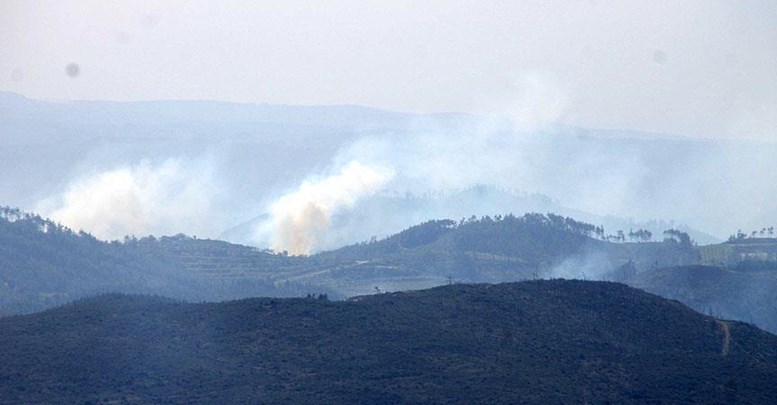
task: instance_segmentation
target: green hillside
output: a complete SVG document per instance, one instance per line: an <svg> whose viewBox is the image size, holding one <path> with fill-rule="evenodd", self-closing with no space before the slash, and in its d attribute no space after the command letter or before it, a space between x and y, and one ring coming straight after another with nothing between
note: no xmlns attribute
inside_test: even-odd
<svg viewBox="0 0 777 405"><path fill-rule="evenodd" d="M709 265L722 265L731 266L744 261L754 261L775 263L777 266L777 238L768 238L764 237L758 238L733 238L727 242L715 245L703 246L698 248L701 254L702 264Z"/></svg>
<svg viewBox="0 0 777 405"><path fill-rule="evenodd" d="M123 242L102 242L83 232L78 233L38 216L0 207L0 315L34 312L80 298L100 293L117 292L161 295L195 301L233 299L260 295L281 296L299 296L311 291L290 281L277 285L270 279L262 276L255 270L275 268L278 260L294 261L251 248L214 241L201 241L183 236L136 240L129 238ZM246 268L248 272L236 278L235 273Z"/></svg>
<svg viewBox="0 0 777 405"><path fill-rule="evenodd" d="M777 291L777 262L769 260L774 243L768 238L755 238L707 246L695 246L685 234L669 234L663 241L619 242L605 241L602 228L560 216L535 214L430 221L409 228L384 240L375 240L309 256L291 256L246 246L185 236L128 238L121 242L104 243L84 233L78 233L36 216L5 208L0 217L0 315L29 313L91 295L111 292L160 295L194 302L227 300L258 296L295 297L326 293L332 300L384 291L418 290L446 284L480 282L495 283L544 278L570 278L620 281L683 302L700 311L748 322L777 333L777 299L771 291ZM715 257L726 257L714 271L696 271L694 267Z"/></svg>

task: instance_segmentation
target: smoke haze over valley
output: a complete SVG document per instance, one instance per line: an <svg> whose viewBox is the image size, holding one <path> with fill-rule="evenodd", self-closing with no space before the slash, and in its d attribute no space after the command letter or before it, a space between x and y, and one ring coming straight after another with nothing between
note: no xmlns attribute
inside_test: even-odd
<svg viewBox="0 0 777 405"><path fill-rule="evenodd" d="M722 240L741 229L759 229L772 223L777 214L775 173L777 106L775 6L772 2L675 2L648 8L638 2L527 2L523 4L444 2L363 5L344 0L326 6L301 3L214 6L201 1L97 5L87 1L52 4L12 1L2 3L0 61L0 165L0 199L6 204L37 212L103 239L183 233L305 254L391 234L424 220L552 210L608 226L610 232L659 220L691 231L698 242ZM489 196L477 202L462 196L475 187Z"/></svg>
<svg viewBox="0 0 777 405"><path fill-rule="evenodd" d="M659 221L693 229L695 239L705 242L724 239L739 229L759 229L777 215L777 204L770 204L777 192L777 184L769 179L777 169L777 144L765 141L695 139L624 131L584 129L557 125L548 115L520 125L511 120L460 114L412 115L349 107L290 107L187 102L131 103L126 104L41 102L6 94L0 107L4 116L16 118L2 123L7 145L17 145L3 153L3 198L7 203L40 213L77 230L82 229L108 241L126 236L167 235L178 233L230 240L297 254L314 252L387 235L426 220L537 211L558 212L608 226L609 232ZM78 113L93 117L89 124L71 122ZM220 110L222 115L202 118L202 112ZM47 120L33 119L34 111L45 111ZM35 136L13 136L37 128ZM63 148L49 149L49 142L59 142Z"/></svg>
<svg viewBox="0 0 777 405"><path fill-rule="evenodd" d="M0 348L0 403L488 403L775 403L777 374L777 2L770 0L661 0L394 1L0 0Z"/></svg>

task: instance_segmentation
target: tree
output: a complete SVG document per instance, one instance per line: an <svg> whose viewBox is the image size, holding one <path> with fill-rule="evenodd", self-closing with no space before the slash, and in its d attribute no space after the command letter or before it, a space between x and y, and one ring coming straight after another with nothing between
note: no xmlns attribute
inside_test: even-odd
<svg viewBox="0 0 777 405"><path fill-rule="evenodd" d="M599 239L605 240L605 231L602 225L595 227L595 232Z"/></svg>
<svg viewBox="0 0 777 405"><path fill-rule="evenodd" d="M684 247L692 247L692 242L688 234L684 232L674 229L669 229L664 231L665 238L664 240L665 242L678 244Z"/></svg>
<svg viewBox="0 0 777 405"><path fill-rule="evenodd" d="M651 240L652 236L652 232L648 230L644 229L640 229L635 232L637 238L641 241L647 242L647 241Z"/></svg>

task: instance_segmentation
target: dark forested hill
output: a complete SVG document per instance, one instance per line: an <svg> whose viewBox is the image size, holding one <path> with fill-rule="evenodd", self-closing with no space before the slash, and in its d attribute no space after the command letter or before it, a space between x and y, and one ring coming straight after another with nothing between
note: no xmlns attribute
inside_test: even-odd
<svg viewBox="0 0 777 405"><path fill-rule="evenodd" d="M233 299L260 295L279 296L299 296L311 291L290 281L277 285L261 271L277 267L279 262L288 263L287 267L292 268L296 260L247 247L216 241L202 241L183 236L137 239L129 238L123 242L102 242L83 232L77 233L38 216L0 207L0 316L37 311L75 299L99 293L113 292L155 294L195 301ZM318 288L315 292L328 292Z"/></svg>
<svg viewBox="0 0 777 405"><path fill-rule="evenodd" d="M78 403L93 402L180 403L217 402L358 403L770 403L777 395L777 338L748 325L705 317L680 304L615 283L555 280L496 285L455 285L413 292L374 295L343 302L329 302L316 299L251 299L215 304L188 304L137 296L110 295L87 299L38 314L0 319L0 396L7 403Z"/></svg>
<svg viewBox="0 0 777 405"><path fill-rule="evenodd" d="M190 282L186 282L173 264L152 257L144 258L125 254L121 245L104 243L84 233L77 234L63 227L35 216L21 213L17 210L4 209L0 218L0 314L27 312L39 310L90 294L113 291L122 286L123 290L150 293L167 293L171 295L177 295L197 287Z"/></svg>

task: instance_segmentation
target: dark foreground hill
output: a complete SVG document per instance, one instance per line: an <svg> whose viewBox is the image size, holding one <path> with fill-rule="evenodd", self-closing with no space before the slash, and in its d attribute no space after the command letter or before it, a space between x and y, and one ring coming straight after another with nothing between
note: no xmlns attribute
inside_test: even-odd
<svg viewBox="0 0 777 405"><path fill-rule="evenodd" d="M414 292L373 295L344 302L330 302L314 299L250 299L217 304L186 304L148 297L111 295L81 301L41 313L0 319L0 398L6 403L98 403L109 402L164 403L245 403L250 402L329 403L772 403L777 394L777 337L745 324L717 320L697 313L681 304L615 283L554 280L495 285L455 285Z"/></svg>

